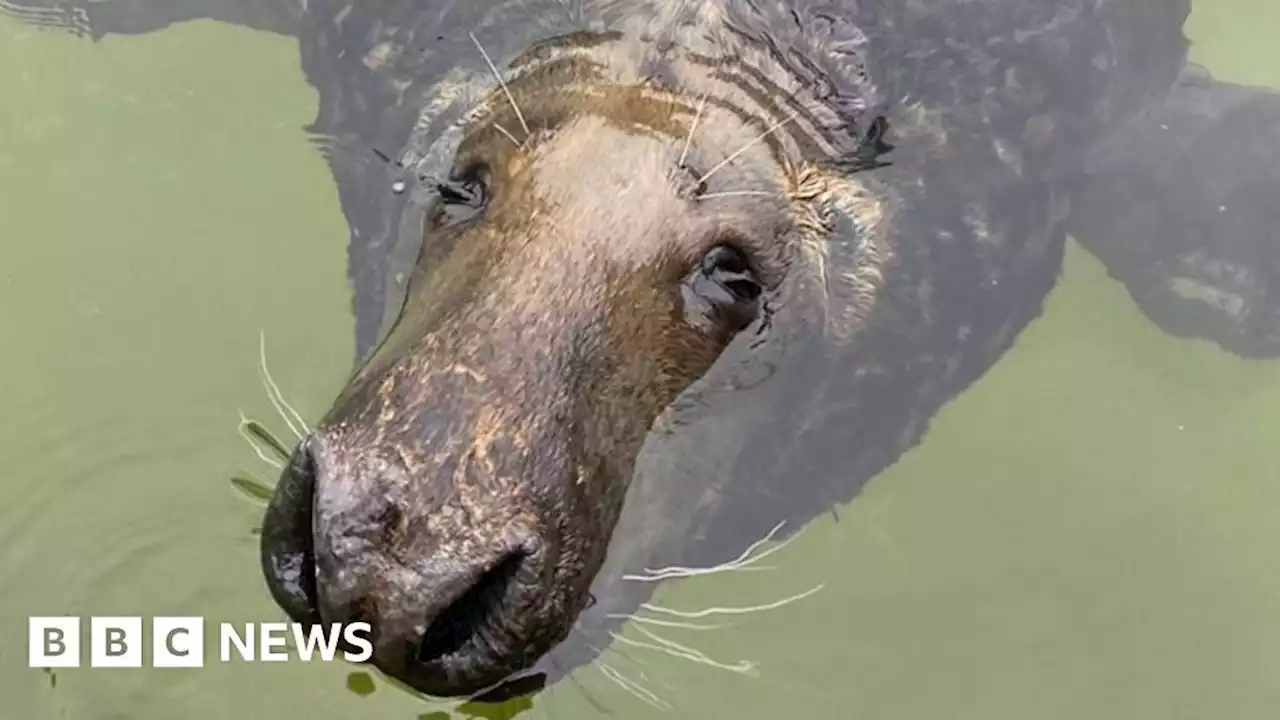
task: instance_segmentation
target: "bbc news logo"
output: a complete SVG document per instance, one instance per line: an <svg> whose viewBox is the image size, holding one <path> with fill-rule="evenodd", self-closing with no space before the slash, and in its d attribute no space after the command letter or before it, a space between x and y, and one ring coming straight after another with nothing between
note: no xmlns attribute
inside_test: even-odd
<svg viewBox="0 0 1280 720"><path fill-rule="evenodd" d="M290 644L300 660L309 661L316 657L327 662L335 659L340 640L359 651L342 651L343 659L355 663L367 661L372 656L371 629L368 623L314 625L309 628L293 623L247 623L242 626L224 622L218 625L218 655L221 662L243 661L280 662L291 660ZM144 626L142 617L91 617L88 629L89 667L135 668L143 666ZM156 667L203 667L205 663L205 620L200 617L153 617L150 626L151 666ZM29 666L35 668L65 668L81 666L81 617L29 617Z"/></svg>

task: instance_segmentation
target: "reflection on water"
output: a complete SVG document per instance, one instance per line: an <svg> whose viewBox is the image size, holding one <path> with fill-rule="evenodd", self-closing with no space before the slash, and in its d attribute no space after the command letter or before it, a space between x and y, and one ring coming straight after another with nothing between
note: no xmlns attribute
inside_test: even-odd
<svg viewBox="0 0 1280 720"><path fill-rule="evenodd" d="M293 441L259 381L259 332L267 337L270 367L283 395L311 423L323 413L348 372L352 335L346 280L347 227L329 171L300 128L313 121L317 97L300 76L295 42L203 21L95 44L0 20L0 89L9 112L0 115L0 361L5 408L0 444L9 477L0 511L0 603L7 645L0 649L0 683L13 717L340 717L437 718L495 711L420 701L376 676L342 664L212 664L200 670L30 670L24 661L26 615L201 615L224 622L276 619L256 567L258 507L227 487L229 474L268 478L276 471L248 450L236 429L242 413ZM772 571L727 573L663 583L651 603L672 610L764 606L821 585L805 602L715 622L724 628L663 628L658 635L724 665L716 668L641 646L614 645L600 663L534 699L529 716L594 717L601 707L628 718L650 715L769 717L801 713L901 717L1261 717L1276 705L1280 579L1270 541L1280 502L1275 476L1280 372L1273 364L1237 359L1204 342L1175 340L1150 322L1094 257L1071 245L1062 282L1016 348L973 389L940 413L923 445L875 480L855 502L817 520L767 561ZM1191 28L1198 57L1224 78L1280 86L1265 28L1280 26L1275 9L1241 0L1198 10ZM524 699L497 714L520 713Z"/></svg>

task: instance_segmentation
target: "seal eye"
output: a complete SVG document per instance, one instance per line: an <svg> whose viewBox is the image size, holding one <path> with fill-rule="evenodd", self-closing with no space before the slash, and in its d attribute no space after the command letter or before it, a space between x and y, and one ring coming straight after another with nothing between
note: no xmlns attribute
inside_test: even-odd
<svg viewBox="0 0 1280 720"><path fill-rule="evenodd" d="M474 165L457 174L450 176L446 181L437 183L435 188L438 195L438 201L432 216L433 226L437 229L450 227L471 220L480 214L488 204L490 193L490 179L487 167L480 165Z"/></svg>
<svg viewBox="0 0 1280 720"><path fill-rule="evenodd" d="M683 288L686 312L697 325L705 325L709 322L737 333L756 319L760 312L763 287L745 254L737 248L726 244L719 244L705 254L697 266L684 281Z"/></svg>

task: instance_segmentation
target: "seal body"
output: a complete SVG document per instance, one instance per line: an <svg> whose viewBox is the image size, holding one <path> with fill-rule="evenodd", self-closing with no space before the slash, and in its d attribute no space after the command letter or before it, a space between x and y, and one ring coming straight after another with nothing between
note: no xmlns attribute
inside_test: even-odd
<svg viewBox="0 0 1280 720"><path fill-rule="evenodd" d="M936 410L991 365L1036 314L1059 269L1069 207L1067 188L1083 148L1169 91L1183 64L1185 3L1151 8L1136 2L985 0L963 3L843 2L540 2L334 5L303 18L303 65L324 91L315 132L325 139L353 230L352 263L362 365L282 482L263 537L269 580L284 555L317 567L315 587L276 595L296 617L319 621L367 619L377 628L379 666L432 694L474 692L540 666L547 674L588 661L653 587L621 578L642 568L719 563L782 520L797 524L843 500L918 440ZM403 247L407 259L422 240L402 289L383 263ZM314 517L286 521L299 496L314 497ZM727 248L737 256L727 265L711 257ZM736 281L754 302L734 297Z"/></svg>

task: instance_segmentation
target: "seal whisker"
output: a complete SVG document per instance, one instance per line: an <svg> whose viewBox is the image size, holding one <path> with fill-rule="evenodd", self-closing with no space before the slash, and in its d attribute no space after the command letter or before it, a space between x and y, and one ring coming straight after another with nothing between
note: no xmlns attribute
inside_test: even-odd
<svg viewBox="0 0 1280 720"><path fill-rule="evenodd" d="M489 68L506 96L522 126L526 135L526 141L531 135L531 131L522 113L510 91L505 80L485 49L473 32L469 32L469 36L480 52Z"/></svg>
<svg viewBox="0 0 1280 720"><path fill-rule="evenodd" d="M258 444L254 442L253 438L247 430L251 422L240 410L240 421L237 430L249 445L251 449L259 459L277 469L283 469L283 463L266 455Z"/></svg>
<svg viewBox="0 0 1280 720"><path fill-rule="evenodd" d="M700 186L704 183L716 172L731 162L748 149L796 118L798 113L794 111L785 118L774 123L761 133L706 172L696 181L696 185Z"/></svg>
<svg viewBox="0 0 1280 720"><path fill-rule="evenodd" d="M746 675L756 675L756 663L744 660L734 664L730 664L718 661L695 649L658 636L642 627L636 627L637 630L654 640L657 644L640 641L615 633L610 633L617 641L640 648L652 650L715 668Z"/></svg>
<svg viewBox="0 0 1280 720"><path fill-rule="evenodd" d="M677 162L677 167L684 169L686 157L691 145L691 140L706 106L707 98L706 93L703 93L700 100L699 105L684 142L682 151Z"/></svg>
<svg viewBox="0 0 1280 720"><path fill-rule="evenodd" d="M519 148L523 146L514 136L511 132L501 125L497 123L492 123L493 127L506 137Z"/></svg>
<svg viewBox="0 0 1280 720"><path fill-rule="evenodd" d="M651 575L623 575L623 579L652 582L679 577L687 577L739 570L762 570L767 569L762 567L749 567L760 560L783 549L794 540L796 535L754 557L750 555L762 545L771 540L784 525L785 520L777 524L762 538L752 543L735 559L719 565L706 568L699 568L672 566L655 570L646 567L645 572Z"/></svg>
<svg viewBox="0 0 1280 720"><path fill-rule="evenodd" d="M0 0L0 9L8 13L18 16L25 21L34 20L40 18L45 18L53 20L59 20L65 18L68 14L64 9L55 8L28 7L9 2L6 0Z"/></svg>
<svg viewBox="0 0 1280 720"><path fill-rule="evenodd" d="M641 623L665 627L689 629L692 630L709 630L720 629L731 627L731 625L716 624L704 624L675 621L662 620L639 615L620 613L610 613L605 616L614 619L623 619Z"/></svg>
<svg viewBox="0 0 1280 720"><path fill-rule="evenodd" d="M607 647L606 652L610 652L625 661L634 665L638 668L638 674L640 679L647 682L654 682L666 689L674 692L678 689L673 685L660 679L650 678L646 671L651 665L621 650L615 642ZM594 648L598 654L603 655L599 648Z"/></svg>
<svg viewBox="0 0 1280 720"><path fill-rule="evenodd" d="M653 681L644 670L650 666L646 663L622 651L615 645L611 644L605 651L613 653L624 660L635 665L639 668L639 678L646 681ZM661 680L656 680L657 683L670 690L676 690L674 686ZM595 648L596 652L602 655L603 653L599 648Z"/></svg>
<svg viewBox="0 0 1280 720"><path fill-rule="evenodd" d="M777 569L773 566L764 566L734 565L727 563L722 565L704 568L697 568L674 566L665 568L655 571L646 569L646 572L655 573L650 575L624 575L622 579L642 582L659 582L670 579L694 577L704 575L711 575L719 573L736 571L749 572L765 572Z"/></svg>
<svg viewBox="0 0 1280 720"><path fill-rule="evenodd" d="M270 401L291 431L301 440L309 429L306 423L299 414L285 399L282 393L272 377L267 366L265 340L265 333L260 331L260 360L262 375L262 380Z"/></svg>
<svg viewBox="0 0 1280 720"><path fill-rule="evenodd" d="M774 193L763 191L725 191L723 192L709 193L698 196L699 199L707 199L720 197L743 196L770 196Z"/></svg>
<svg viewBox="0 0 1280 720"><path fill-rule="evenodd" d="M597 666L606 677L642 701L660 710L671 710L672 706L636 681L628 678L619 671L604 662L598 662Z"/></svg>
<svg viewBox="0 0 1280 720"><path fill-rule="evenodd" d="M755 606L739 607L713 607L698 611L684 611L667 608L651 603L644 603L642 607L653 612L661 613L683 618L694 619L720 614L729 615L735 615L748 614L776 609L811 596L825 587L824 582L808 590L774 602Z"/></svg>
<svg viewBox="0 0 1280 720"><path fill-rule="evenodd" d="M573 674L565 673L562 665L556 661L555 656L549 656L549 661L552 667L558 672L567 676L570 682L575 686L582 696L598 713L605 714L609 713L608 709L596 699L582 682L580 678ZM600 650L592 645L588 644L597 654L601 654Z"/></svg>
<svg viewBox="0 0 1280 720"><path fill-rule="evenodd" d="M64 5L46 8L26 6L4 0L0 0L0 10L20 21L34 27L63 30L80 37L87 35L92 31L90 20L85 9L77 7L68 7Z"/></svg>

